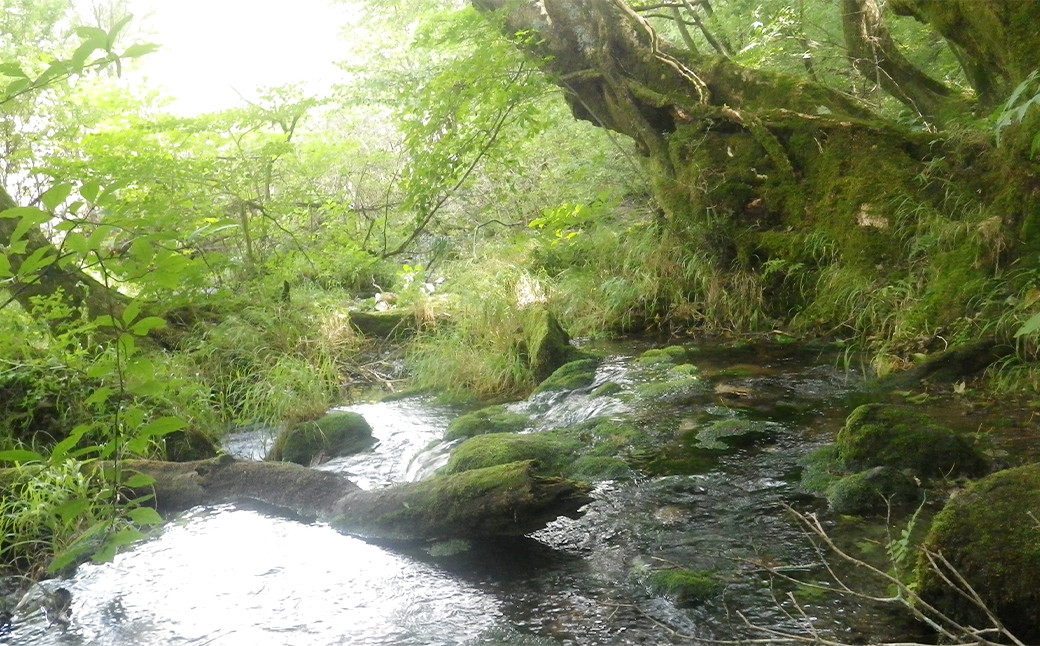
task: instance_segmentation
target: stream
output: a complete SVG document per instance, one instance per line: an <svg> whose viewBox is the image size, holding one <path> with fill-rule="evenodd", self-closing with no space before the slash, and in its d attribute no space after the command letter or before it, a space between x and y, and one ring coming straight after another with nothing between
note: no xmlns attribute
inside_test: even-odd
<svg viewBox="0 0 1040 646"><path fill-rule="evenodd" d="M834 357L785 348L700 352L693 360L705 386L678 400L664 399L648 408L625 395L646 380L633 359L646 347L618 344L599 366L594 384L573 391L542 393L510 407L531 416L535 432L596 419L630 420L649 430L690 427L713 420L736 420L756 425L757 440L713 455L710 460L683 461L678 443L666 472L598 483L591 503L580 520L560 519L530 537L473 544L453 542L402 548L369 543L259 505L239 504L196 508L173 519L156 536L117 556L111 563L81 565L70 579L43 582L48 588L65 587L73 594L71 624L50 626L42 610L19 614L0 643L16 645L199 645L211 644L288 645L636 645L762 639L762 628L806 633L814 629L827 638L852 643L875 639L887 630L906 631L887 611L845 599L805 594L797 607L785 596L793 585L770 580L760 563L778 564L799 575L821 578L820 558L783 505L825 513L825 504L798 491L799 459L832 438L853 405L848 398L860 381L855 372L837 367ZM346 475L366 489L425 477L444 464L452 446L439 441L457 411L414 397L393 401L344 406L368 419L379 442L372 452L333 460L319 467ZM648 571L674 567L713 572L722 584L718 594L696 605L656 594L645 581ZM255 432L229 438L230 453L261 458L271 437ZM615 395L594 395L608 381L617 385Z"/></svg>

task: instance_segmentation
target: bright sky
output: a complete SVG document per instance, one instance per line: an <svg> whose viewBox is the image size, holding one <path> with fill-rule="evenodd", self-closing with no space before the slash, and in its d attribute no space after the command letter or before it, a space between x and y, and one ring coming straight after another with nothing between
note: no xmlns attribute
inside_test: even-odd
<svg viewBox="0 0 1040 646"><path fill-rule="evenodd" d="M357 13L346 3L333 4L325 0L131 0L130 4L138 29L149 35L143 39L163 46L161 50L140 59L139 70L128 76L131 80L142 75L153 85L164 87L176 100L171 109L184 115L217 110L244 104L235 91L252 100L256 86L273 86L302 81L313 93L320 93L342 75L333 63L351 58L351 45L339 34Z"/></svg>

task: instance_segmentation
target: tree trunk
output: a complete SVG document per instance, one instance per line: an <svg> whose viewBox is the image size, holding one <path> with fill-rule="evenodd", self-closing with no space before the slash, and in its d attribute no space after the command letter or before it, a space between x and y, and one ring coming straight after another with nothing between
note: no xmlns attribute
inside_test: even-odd
<svg viewBox="0 0 1040 646"><path fill-rule="evenodd" d="M24 254L7 254L12 274L16 276L25 258L35 252L40 251L54 260L41 271L14 282L7 287L12 297L28 312L32 312L37 299L62 295L67 299L66 303L76 309L83 308L92 319L105 315L120 316L127 300L116 291L107 287L77 267L67 268L61 258L62 252L50 242L38 227L31 227L23 237L27 244ZM19 223L19 218L0 218L0 244L7 246ZM4 188L0 186L0 212L17 207L16 202ZM65 320L59 317L53 317L47 320L52 327L59 326ZM70 317L75 318L79 315L72 313Z"/></svg>
<svg viewBox="0 0 1040 646"><path fill-rule="evenodd" d="M125 462L125 469L154 477L153 487L135 492L139 495L155 493L155 506L163 514L198 506L245 500L253 500L280 507L310 518L321 518L344 532L364 538L403 541L524 535L538 529L559 516L577 516L581 507L591 501L583 485L559 479L535 476L532 462L519 462L370 491L361 489L340 475L285 463L240 461L226 456L210 460L183 463L137 460Z"/></svg>
<svg viewBox="0 0 1040 646"><path fill-rule="evenodd" d="M819 329L842 329L884 285L903 284L913 295L907 302L923 310L915 318L939 335L946 325L982 316L976 309L983 300L967 290L994 278L1014 262L1022 269L1034 266L1040 249L1040 181L1036 163L1007 148L995 149L991 135L916 131L880 116L839 91L805 79L676 48L663 41L646 20L621 0L470 0L476 8L492 14L506 34L525 33L524 44L563 90L575 116L631 137L650 167L655 196L668 217L671 233L687 245L691 254L711 259L719 288L704 296L703 318L718 318L712 297L742 288L741 302L762 302L764 325L786 325L796 313L822 302ZM990 0L890 0L892 4L937 26L966 61L965 68L999 72L1001 89L1040 65L1040 3ZM844 0L852 56L865 60L859 68L923 114L964 108L963 119L972 119L968 103L913 68L898 53L873 0ZM838 267L862 281L861 295L834 307ZM966 233L958 240L930 246L922 261L922 239L956 228ZM747 328L739 322L721 321L729 329ZM884 340L886 329L863 331ZM999 96L1000 88L989 87L985 97Z"/></svg>

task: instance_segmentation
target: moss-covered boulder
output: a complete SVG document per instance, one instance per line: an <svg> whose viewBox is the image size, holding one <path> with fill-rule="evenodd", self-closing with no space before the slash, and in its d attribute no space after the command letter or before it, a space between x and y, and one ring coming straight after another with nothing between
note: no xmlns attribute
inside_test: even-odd
<svg viewBox="0 0 1040 646"><path fill-rule="evenodd" d="M562 391L574 390L590 385L594 382L598 361L593 359L579 359L565 364L556 370L539 384L535 392L540 392L553 390Z"/></svg>
<svg viewBox="0 0 1040 646"><path fill-rule="evenodd" d="M532 424L528 416L508 410L505 405L494 405L471 412L461 416L452 422L446 431L444 439L448 441L492 433L514 433L524 430Z"/></svg>
<svg viewBox="0 0 1040 646"><path fill-rule="evenodd" d="M962 494L954 497L936 517L923 544L925 549L942 555L965 579L1009 630L1026 643L1040 644L1040 623L1037 619L1040 600L1040 462L998 472L971 484ZM922 555L916 569L917 590L923 599L962 623L980 627L990 625L977 609L945 583Z"/></svg>
<svg viewBox="0 0 1040 646"><path fill-rule="evenodd" d="M281 431L268 458L272 460L293 462L297 464L306 465L326 460L330 458L362 452L370 448L374 442L371 427L361 415L352 412L338 411L316 420L302 423Z"/></svg>
<svg viewBox="0 0 1040 646"><path fill-rule="evenodd" d="M968 438L912 409L876 403L861 406L853 411L837 438L838 453L848 471L859 471L878 466L906 469L921 477L930 478L965 475L978 475L985 470L985 460Z"/></svg>
<svg viewBox="0 0 1040 646"><path fill-rule="evenodd" d="M831 509L837 513L849 515L862 515L883 512L890 508L920 502L922 495L922 491L913 478L898 470L891 467L876 467L861 472L843 477L832 483L825 492Z"/></svg>
<svg viewBox="0 0 1040 646"><path fill-rule="evenodd" d="M649 403L656 403L663 402L675 404L679 404L711 393L710 384L702 377L698 368L691 364L681 364L672 366L662 374L651 375L649 381L639 384L635 389L635 393L638 398Z"/></svg>
<svg viewBox="0 0 1040 646"><path fill-rule="evenodd" d="M768 422L737 418L729 418L712 421L693 430L689 439L692 448L697 448L707 450L728 450L750 446L772 435L771 426Z"/></svg>
<svg viewBox="0 0 1040 646"><path fill-rule="evenodd" d="M698 571L676 568L675 569L659 570L652 572L647 575L645 583L650 594L670 598L678 605L689 606L699 604L718 594L722 588L721 584L711 572Z"/></svg>
<svg viewBox="0 0 1040 646"><path fill-rule="evenodd" d="M570 343L570 337L555 317L548 309L542 308L526 322L524 335L529 365L536 382L541 382L562 366L577 357L578 352Z"/></svg>
<svg viewBox="0 0 1040 646"><path fill-rule="evenodd" d="M582 447L580 440L572 433L564 431L546 431L526 434L508 433L496 433L481 435L468 439L453 450L443 473L450 474L522 461L535 461L539 474L558 475L565 473L577 457Z"/></svg>

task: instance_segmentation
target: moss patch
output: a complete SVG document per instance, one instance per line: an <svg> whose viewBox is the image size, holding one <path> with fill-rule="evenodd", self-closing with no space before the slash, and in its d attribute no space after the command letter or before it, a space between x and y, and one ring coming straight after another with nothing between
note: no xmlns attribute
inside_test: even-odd
<svg viewBox="0 0 1040 646"><path fill-rule="evenodd" d="M684 362L688 357L688 351L682 346L675 345L662 348L648 350L638 357L636 361L640 364L647 365L656 365L664 363L669 364L676 364Z"/></svg>
<svg viewBox="0 0 1040 646"><path fill-rule="evenodd" d="M523 430L531 424L530 418L524 415L510 411L503 405L495 405L465 414L452 422L447 429L444 439L448 441L462 438L491 433L515 433Z"/></svg>
<svg viewBox="0 0 1040 646"><path fill-rule="evenodd" d="M362 416L352 412L343 411L330 414L317 420L298 424L282 431L279 435L271 452L270 459L292 462L306 466L317 460L352 454L367 450L373 444L372 429Z"/></svg>
<svg viewBox="0 0 1040 646"><path fill-rule="evenodd" d="M591 359L582 359L567 363L560 367L539 384L535 392L554 390L564 391L573 390L591 385L594 380L598 361Z"/></svg>
<svg viewBox="0 0 1040 646"><path fill-rule="evenodd" d="M476 436L467 440L453 450L447 465L442 469L446 475L522 461L536 461L538 473L557 475L564 472L576 458L581 447L580 442L570 434L558 431L548 431L528 434L504 433L494 433Z"/></svg>
<svg viewBox="0 0 1040 646"><path fill-rule="evenodd" d="M945 477L951 475L969 475L981 473L985 467L985 461L967 438L915 411L905 408L881 404L866 404L853 411L837 438L838 452L848 470L857 471L877 466L886 466L898 469L908 469L922 477Z"/></svg>
<svg viewBox="0 0 1040 646"><path fill-rule="evenodd" d="M1040 643L1040 626L1035 617L1040 604L1040 528L1037 520L1040 516L1040 462L995 473L970 485L966 491L952 499L936 517L923 546L928 550L941 553L975 589L988 606L1015 635L1027 643ZM964 623L981 627L989 625L973 606L943 583L922 556L916 568L917 590L925 600Z"/></svg>
<svg viewBox="0 0 1040 646"><path fill-rule="evenodd" d="M839 479L827 488L827 496L831 509L837 513L849 515L871 514L885 511L891 506L898 506L920 502L922 493L913 479L900 471L889 467L877 467Z"/></svg>
<svg viewBox="0 0 1040 646"><path fill-rule="evenodd" d="M664 596L669 598L679 605L696 605L718 594L722 587L711 572L680 569L656 570L646 577L646 585L650 593L656 596Z"/></svg>

